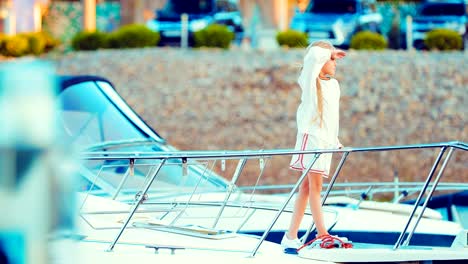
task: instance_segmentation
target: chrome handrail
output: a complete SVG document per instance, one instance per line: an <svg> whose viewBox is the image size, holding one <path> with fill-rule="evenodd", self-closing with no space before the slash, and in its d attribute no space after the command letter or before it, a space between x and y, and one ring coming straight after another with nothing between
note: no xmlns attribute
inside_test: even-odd
<svg viewBox="0 0 468 264"><path fill-rule="evenodd" d="M147 152L113 152L109 151L95 152L84 152L80 153L80 158L86 160L124 160L132 158L141 159L179 159L204 160L218 160L248 158L257 158L271 156L276 156L302 154L316 154L365 152L371 152L388 151L414 149L432 148L451 147L464 150L468 150L468 144L460 141L452 141L450 142L419 144L372 147L347 147L340 149L327 149L301 150L286 149L268 150L254 151L256 150L222 151L181 151Z"/></svg>
<svg viewBox="0 0 468 264"><path fill-rule="evenodd" d="M118 160L147 159L162 160L156 171L151 177L142 191L139 199L131 210L123 226L114 240L108 250L111 251L136 211L165 161L171 159L192 160L210 160L247 159L262 158L274 156L302 154L315 154L313 159L291 190L286 200L282 205L254 249L251 253L252 258L254 256L278 219L305 178L310 169L321 154L330 153L343 153L343 157L329 185L322 199L322 204L326 204L326 199L333 187L340 170L349 154L353 152L374 152L413 149L434 148L440 148L440 152L431 169L421 189L405 227L400 234L400 236L394 246L394 250L398 248L402 245L402 241L408 230L408 228L427 188L431 186L431 192L426 196L426 201L423 205L422 212L427 207L427 202L431 197L436 188L445 168L454 149L459 149L464 151L468 151L468 143L457 141L449 142L392 146L370 147L362 147L356 148L350 147L339 149L319 149L302 151L287 149L253 151L255 150L235 151L194 151L152 152L85 152L81 153L81 159L86 160ZM412 235L418 224L422 214L421 212L417 221L406 240L403 244L408 245ZM431 185L430 182L439 164L443 159L443 164L436 178L435 183ZM443 157L447 148L449 151L445 158ZM240 175L235 175L236 180ZM220 216L223 210L221 210L218 216ZM311 227L306 233L310 233ZM227 198L223 204L227 203Z"/></svg>
<svg viewBox="0 0 468 264"><path fill-rule="evenodd" d="M396 183L392 181L386 182L371 182L373 183L365 182L350 182L336 183L332 186L337 187L345 188L364 187L368 187L370 183L374 187L380 187L376 189L373 189L373 193L382 191L383 192L388 192L393 191L395 187L397 187L402 190L414 189L413 185L414 186L419 186L425 183L423 182L400 182ZM269 190L290 189L295 185L291 184L280 184L276 185L272 184L271 185L245 186L237 186L238 190L245 191L253 189L260 190ZM439 188L441 187L445 187L448 189L468 189L468 184L458 183L444 182L446 183L438 183ZM356 193L364 191L366 188L356 190L356 192L350 190L348 191ZM329 183L324 183L323 186L328 188ZM389 188L382 188L387 187Z"/></svg>

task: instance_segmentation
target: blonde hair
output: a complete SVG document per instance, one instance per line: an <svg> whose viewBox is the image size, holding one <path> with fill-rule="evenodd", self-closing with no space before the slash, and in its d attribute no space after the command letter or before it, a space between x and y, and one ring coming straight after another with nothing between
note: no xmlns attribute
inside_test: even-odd
<svg viewBox="0 0 468 264"><path fill-rule="evenodd" d="M317 109L319 114L318 118L320 118L320 127L322 127L323 121L323 95L319 77L317 76L316 80L317 98ZM335 49L333 45L329 42L324 40L322 40L314 42L307 47L306 51L308 52L311 47L317 46L322 48L329 49L333 51ZM315 121L315 120L316 119L312 120Z"/></svg>

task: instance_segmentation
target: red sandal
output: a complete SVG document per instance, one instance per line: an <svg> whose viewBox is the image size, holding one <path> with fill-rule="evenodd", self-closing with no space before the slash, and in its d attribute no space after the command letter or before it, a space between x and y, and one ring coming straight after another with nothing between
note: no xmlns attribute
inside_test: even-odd
<svg viewBox="0 0 468 264"><path fill-rule="evenodd" d="M348 241L347 238L341 238L337 236L333 236L328 234L324 235L319 236L312 240L308 242L296 250L299 251L305 247L316 248L328 249L335 248L352 248L353 246L352 242Z"/></svg>

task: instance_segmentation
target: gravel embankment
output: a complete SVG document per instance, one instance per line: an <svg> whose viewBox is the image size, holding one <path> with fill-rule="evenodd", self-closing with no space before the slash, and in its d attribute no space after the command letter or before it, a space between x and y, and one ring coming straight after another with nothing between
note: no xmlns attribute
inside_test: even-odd
<svg viewBox="0 0 468 264"><path fill-rule="evenodd" d="M175 147L185 150L227 150L293 148L295 140L295 112L301 95L296 82L304 50L280 50L272 52L260 51L181 50L168 48L154 48L135 50L108 50L93 52L78 52L56 57L49 56L56 64L58 72L64 74L95 74L109 78L126 101L153 127ZM378 52L364 52L350 51L345 59L339 62L337 76L342 88L340 138L344 145L356 147L422 143L453 140L468 141L467 115L468 101L468 53L430 53L394 51ZM349 156L347 165L343 169L340 181L391 181L396 171L402 180L424 180L437 154L436 150L376 153L372 154L356 153ZM288 170L289 157L281 157L270 162L261 183L293 183L299 174ZM457 150L445 173L446 181L468 181L468 155ZM249 162L246 176L241 177L240 184L253 184L258 173L258 163ZM227 172L231 173L236 164L229 163Z"/></svg>

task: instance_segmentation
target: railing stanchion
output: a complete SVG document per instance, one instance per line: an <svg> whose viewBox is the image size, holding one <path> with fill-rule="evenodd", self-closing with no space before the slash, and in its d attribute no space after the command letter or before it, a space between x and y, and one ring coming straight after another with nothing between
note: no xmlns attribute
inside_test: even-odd
<svg viewBox="0 0 468 264"><path fill-rule="evenodd" d="M280 209L275 216L273 220L265 231L255 248L252 252L250 256L250 257L254 257L263 242L264 241L276 222L290 201L301 184L304 180L310 170L320 155L320 153L316 153L313 159L301 176L291 191L288 197L281 207Z"/></svg>
<svg viewBox="0 0 468 264"><path fill-rule="evenodd" d="M139 206L145 197L146 194L159 172L161 168L164 164L166 160L167 159L162 159L154 174L153 175L146 185L137 202L135 203L122 227L114 240L106 251L112 251L115 245L130 221Z"/></svg>
<svg viewBox="0 0 468 264"><path fill-rule="evenodd" d="M222 214L229 199L231 195L235 185L242 171L245 166L247 159L240 159L238 165L236 168L236 172L235 170L233 177L229 186L229 191L225 198L224 202L213 224L213 228L215 228Z"/></svg>
<svg viewBox="0 0 468 264"><path fill-rule="evenodd" d="M405 226L398 239L393 248L393 250L395 250L399 248L409 226L422 198L428 186L441 159L447 147L448 146L443 146L440 151L438 156L433 165L431 169L424 185L420 192L418 197L416 201L415 202L413 209Z"/></svg>
<svg viewBox="0 0 468 264"><path fill-rule="evenodd" d="M345 164L346 159L350 152L346 151L347 152L344 152L339 164L336 169L334 174L331 180L323 197L322 198L322 206L324 206L326 200L331 190L332 189L337 177L339 174L343 165ZM306 242L307 238L310 234L314 227L314 221L306 232L301 239L301 242L304 243Z"/></svg>
<svg viewBox="0 0 468 264"><path fill-rule="evenodd" d="M129 167L121 181L118 186L112 198L114 200L116 199L121 190L123 186L127 180L129 176L134 176L134 167L135 159L133 158L132 157L129 161Z"/></svg>
<svg viewBox="0 0 468 264"><path fill-rule="evenodd" d="M186 211L189 206L189 205L199 186L202 181L203 177L199 177L199 178L190 195L185 204L185 207L182 209L180 211L174 218L169 225L169 226L173 226ZM182 162L183 166L188 166L187 161L187 160L183 161ZM183 171L187 169L188 171L188 168L183 168Z"/></svg>
<svg viewBox="0 0 468 264"><path fill-rule="evenodd" d="M453 147L451 147L446 157L445 158L443 163L440 169L432 187L427 197L426 198L424 203L419 214L416 222L413 228L406 239L403 244L403 246L408 246L411 238L413 235L417 226L419 223L428 204L428 203L432 196L439 182L442 175L451 156L453 152Z"/></svg>

